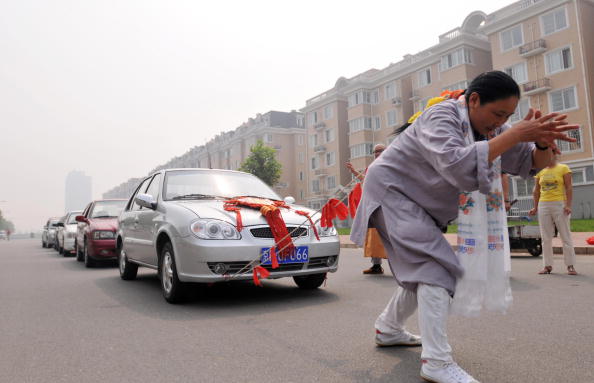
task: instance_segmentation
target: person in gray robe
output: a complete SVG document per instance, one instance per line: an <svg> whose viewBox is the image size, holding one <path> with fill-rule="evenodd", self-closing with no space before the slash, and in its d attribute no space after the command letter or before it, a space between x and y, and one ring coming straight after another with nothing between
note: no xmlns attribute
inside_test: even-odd
<svg viewBox="0 0 594 383"><path fill-rule="evenodd" d="M502 169L505 173L527 177L548 164L556 148L554 139L573 141L563 132L577 127L566 123L565 117L554 114L542 116L540 112L531 110L526 118L513 126L506 124L507 119L514 113L520 96L520 89L513 79L503 72L486 72L474 79L460 100L446 100L427 109L389 145L382 155L371 164L368 170L361 200L351 229L351 239L359 245L363 244L368 227L375 227L382 238L392 272L399 287L376 322L376 343L381 346L402 345L420 345L421 338L406 331L403 323L418 309L423 348L421 377L434 382L477 382L453 361L446 334L446 327L450 297L454 295L456 281L464 272L454 252L442 233L447 224L457 218L459 192L474 191L488 192L493 174L491 163L500 155ZM475 144L466 146L463 127L466 120L475 138ZM465 108L458 106L462 99Z"/></svg>

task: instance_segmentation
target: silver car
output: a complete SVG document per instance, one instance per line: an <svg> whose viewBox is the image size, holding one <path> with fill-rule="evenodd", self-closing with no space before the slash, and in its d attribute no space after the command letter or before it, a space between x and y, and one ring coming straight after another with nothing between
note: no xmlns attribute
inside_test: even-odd
<svg viewBox="0 0 594 383"><path fill-rule="evenodd" d="M141 182L118 219L119 228L116 243L119 258L119 270L122 279L130 280L136 277L138 267L142 266L158 270L164 297L170 304L183 300L188 282L207 283L252 279L253 267L260 266L271 272L269 278L292 277L300 288L311 289L319 287L325 280L327 272L337 271L340 246L336 230L332 228L323 228L316 224L320 239L316 239L314 231L306 217L295 212L301 210L310 214L313 221L319 220L319 214L305 207L290 205L290 209L281 208L282 216L291 235L296 249L292 254L279 260L280 266L274 269L270 266L270 249L275 243L269 226L259 210L245 207L240 210L243 226L242 231L236 229L236 212L224 210L224 201L232 197L247 195L281 201L280 197L260 179L250 174L234 171L203 169L170 169L157 172ZM286 204L294 201L291 197L287 197Z"/></svg>
<svg viewBox="0 0 594 383"><path fill-rule="evenodd" d="M43 228L42 237L42 247L45 248L54 247L56 239L56 232L58 227L57 225L60 220L60 217L53 217L48 219L48 220Z"/></svg>
<svg viewBox="0 0 594 383"><path fill-rule="evenodd" d="M59 253L65 257L75 251L75 242L77 231L77 222L75 219L77 215L81 214L81 211L74 211L69 213L61 219L58 230L56 235L57 239L57 244Z"/></svg>

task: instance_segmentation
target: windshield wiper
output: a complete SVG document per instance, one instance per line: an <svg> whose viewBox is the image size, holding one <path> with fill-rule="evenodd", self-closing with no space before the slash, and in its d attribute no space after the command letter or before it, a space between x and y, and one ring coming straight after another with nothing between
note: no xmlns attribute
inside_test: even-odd
<svg viewBox="0 0 594 383"><path fill-rule="evenodd" d="M280 199L273 198L261 196L251 195L240 195L232 197L233 199L245 197L250 198L255 198L266 199L274 201L280 201Z"/></svg>
<svg viewBox="0 0 594 383"><path fill-rule="evenodd" d="M117 218L117 216L105 215L101 216L95 216L91 218Z"/></svg>
<svg viewBox="0 0 594 383"><path fill-rule="evenodd" d="M203 199L227 199L227 197L213 195L199 194L185 194L187 195L176 196L171 198L171 200L183 200L188 199L186 200Z"/></svg>

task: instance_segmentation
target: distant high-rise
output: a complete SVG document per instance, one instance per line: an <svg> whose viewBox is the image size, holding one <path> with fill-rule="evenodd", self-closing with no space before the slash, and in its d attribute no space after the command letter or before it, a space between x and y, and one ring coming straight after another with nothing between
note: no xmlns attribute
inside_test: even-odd
<svg viewBox="0 0 594 383"><path fill-rule="evenodd" d="M67 212L77 210L82 210L92 200L92 194L91 177L86 175L81 171L72 171L66 176L65 185L65 211Z"/></svg>

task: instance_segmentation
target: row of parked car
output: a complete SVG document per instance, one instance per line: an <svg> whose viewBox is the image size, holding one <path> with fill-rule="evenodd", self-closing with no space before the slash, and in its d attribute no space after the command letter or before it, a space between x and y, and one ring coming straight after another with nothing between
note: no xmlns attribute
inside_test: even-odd
<svg viewBox="0 0 594 383"><path fill-rule="evenodd" d="M270 273L269 279L292 277L299 288L316 289L324 282L327 273L337 271L340 246L336 229L319 225L320 214L306 207L294 205L293 197L282 198L260 179L250 174L236 171L205 169L166 169L157 172L142 180L128 200L115 199L91 201L82 212L70 212L61 218L49 218L42 234L42 247L52 247L65 256L72 253L89 268L101 261L117 260L121 279L134 280L140 267L154 269L158 273L164 298L171 303L181 302L185 297L191 283L209 283L252 279L254 266L260 266ZM225 201L246 196L261 198L273 201L284 201L290 208L279 209L295 246L295 251L288 256L280 257L278 268L272 268L270 253L275 244L273 233L264 217L258 209L240 208L242 225L238 225L236 211L225 210ZM311 223L302 213L310 214Z"/></svg>

